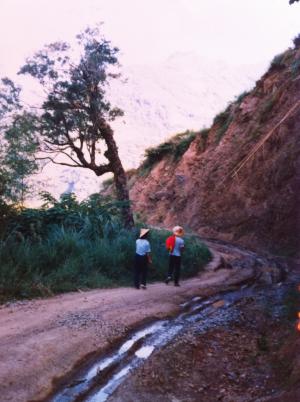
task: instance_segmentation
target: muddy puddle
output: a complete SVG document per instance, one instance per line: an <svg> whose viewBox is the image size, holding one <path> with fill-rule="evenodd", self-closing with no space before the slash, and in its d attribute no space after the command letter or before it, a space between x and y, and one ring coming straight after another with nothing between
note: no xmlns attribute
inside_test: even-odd
<svg viewBox="0 0 300 402"><path fill-rule="evenodd" d="M117 349L106 355L101 357L95 362L84 370L81 369L67 384L48 400L48 402L77 402L81 401L90 402L103 402L107 400L124 380L136 369L142 365L145 360L149 358L154 351L166 345L177 335L182 331L187 329L189 325L194 325L196 322L200 331L205 331L216 326L222 325L227 323L234 319L234 309L230 309L236 302L244 298L253 297L254 291L252 288L244 286L240 289L223 293L207 298L202 298L197 296L187 302L180 305L180 311L178 315L170 319L156 321L134 332L127 338L123 342Z"/></svg>

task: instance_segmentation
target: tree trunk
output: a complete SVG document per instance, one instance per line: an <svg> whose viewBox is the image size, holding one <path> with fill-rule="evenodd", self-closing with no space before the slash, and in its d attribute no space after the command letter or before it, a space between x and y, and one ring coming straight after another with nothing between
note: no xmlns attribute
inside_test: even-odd
<svg viewBox="0 0 300 402"><path fill-rule="evenodd" d="M127 180L125 172L122 166L123 165L120 165L121 169L117 167L114 171L114 181L116 189L117 197L118 200L126 202L124 206L121 207L123 220L126 228L131 228L134 226L134 221L129 198L129 192L127 186Z"/></svg>
<svg viewBox="0 0 300 402"><path fill-rule="evenodd" d="M134 221L131 206L130 207L129 192L127 186L127 180L125 172L119 157L118 150L116 143L113 136L113 131L109 125L104 120L100 123L101 125L100 130L103 137L105 141L107 146L107 150L104 155L108 159L110 164L112 167L112 171L114 175L114 181L116 190L117 200L124 202L124 206L121 207L123 221L126 228L132 228L134 225Z"/></svg>

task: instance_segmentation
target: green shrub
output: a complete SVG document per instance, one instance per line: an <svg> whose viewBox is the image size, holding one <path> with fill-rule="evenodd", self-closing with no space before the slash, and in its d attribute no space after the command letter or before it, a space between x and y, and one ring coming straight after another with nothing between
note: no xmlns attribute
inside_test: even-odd
<svg viewBox="0 0 300 402"><path fill-rule="evenodd" d="M182 135L180 138L179 136L180 140L181 141L175 142L174 147L174 160L177 160L181 158L185 153L188 149L191 143L196 137L196 133L192 132L187 132L189 133Z"/></svg>
<svg viewBox="0 0 300 402"><path fill-rule="evenodd" d="M199 152L203 152L206 150L207 146L207 141L209 136L210 130L211 129L204 128L197 134L198 138L199 138L197 142L197 147Z"/></svg>
<svg viewBox="0 0 300 402"><path fill-rule="evenodd" d="M291 65L291 72L294 77L298 75L300 72L300 58L296 59Z"/></svg>
<svg viewBox="0 0 300 402"><path fill-rule="evenodd" d="M241 104L245 97L250 94L250 91L245 91L243 92L235 98L235 102L238 104Z"/></svg>
<svg viewBox="0 0 300 402"><path fill-rule="evenodd" d="M218 144L221 140L228 129L233 119L233 116L231 112L231 108L232 104L229 104L227 108L222 112L215 116L214 120L213 121L213 125L217 125L218 127L216 133L216 143Z"/></svg>
<svg viewBox="0 0 300 402"><path fill-rule="evenodd" d="M163 143L156 147L146 149L145 154L146 158L143 164L144 166L148 166L148 165L152 166L156 163L163 159L166 155L168 155L172 154L174 149L174 145L172 141L168 141Z"/></svg>
<svg viewBox="0 0 300 402"><path fill-rule="evenodd" d="M271 62L270 68L270 72L271 71L281 70L284 69L286 65L285 64L285 58L286 54L285 52L275 56Z"/></svg>
<svg viewBox="0 0 300 402"><path fill-rule="evenodd" d="M145 158L139 171L139 174L143 176L148 173L153 166L164 158L170 156L174 162L181 158L183 154L187 151L191 143L196 137L197 133L190 131L186 131L186 132L178 134L170 139L170 140L163 143L156 147L146 149L145 154Z"/></svg>
<svg viewBox="0 0 300 402"><path fill-rule="evenodd" d="M210 130L210 128L204 128L200 130L199 134L201 137L202 138L206 140L208 138Z"/></svg>

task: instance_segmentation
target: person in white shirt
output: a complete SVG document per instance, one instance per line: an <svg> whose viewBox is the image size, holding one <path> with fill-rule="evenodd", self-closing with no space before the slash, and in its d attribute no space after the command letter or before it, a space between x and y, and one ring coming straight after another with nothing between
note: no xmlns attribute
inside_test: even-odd
<svg viewBox="0 0 300 402"><path fill-rule="evenodd" d="M140 285L142 289L146 289L147 274L148 268L148 263L152 263L151 254L151 247L149 242L147 238L149 234L149 229L141 229L139 239L136 240L135 268L134 277L134 284L137 289L140 289Z"/></svg>
<svg viewBox="0 0 300 402"><path fill-rule="evenodd" d="M173 233L175 237L174 248L170 251L169 258L169 266L167 280L166 278L165 283L167 284L172 280L173 274L174 276L174 285L176 286L180 286L179 281L180 277L181 263L181 256L184 249L184 241L182 238L183 234L184 236L184 231L182 227L180 226L175 226L173 229Z"/></svg>

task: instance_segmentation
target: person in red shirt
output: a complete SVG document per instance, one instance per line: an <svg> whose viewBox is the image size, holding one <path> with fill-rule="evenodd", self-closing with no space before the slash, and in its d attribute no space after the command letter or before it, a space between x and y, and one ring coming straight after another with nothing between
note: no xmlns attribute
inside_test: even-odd
<svg viewBox="0 0 300 402"><path fill-rule="evenodd" d="M169 264L168 275L164 283L168 284L172 279L174 274L174 286L180 286L179 281L180 277L181 263L181 258L182 252L184 248L184 240L181 238L184 234L184 229L180 226L175 226L173 229L173 239L167 239L169 251Z"/></svg>

